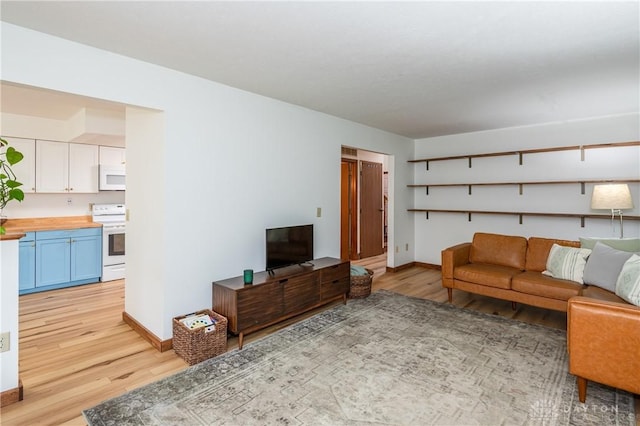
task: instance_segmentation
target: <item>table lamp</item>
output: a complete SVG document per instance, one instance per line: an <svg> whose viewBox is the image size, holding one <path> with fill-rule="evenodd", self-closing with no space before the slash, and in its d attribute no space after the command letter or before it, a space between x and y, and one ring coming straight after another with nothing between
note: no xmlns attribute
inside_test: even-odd
<svg viewBox="0 0 640 426"><path fill-rule="evenodd" d="M612 229L614 229L614 222L615 214L620 215L620 238L623 238L623 228L622 209L631 209L634 207L629 186L626 184L604 184L594 186L591 202L591 209L604 209L611 210L611 215Z"/></svg>

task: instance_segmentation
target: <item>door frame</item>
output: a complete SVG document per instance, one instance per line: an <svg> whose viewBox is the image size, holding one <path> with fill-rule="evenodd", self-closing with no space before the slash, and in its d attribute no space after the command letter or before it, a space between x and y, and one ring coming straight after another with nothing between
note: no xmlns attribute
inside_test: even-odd
<svg viewBox="0 0 640 426"><path fill-rule="evenodd" d="M341 231L345 230L342 221L346 215L348 222L346 228L349 235L346 239L347 248L344 247L345 240L341 232L340 240L341 244L340 251L341 257L350 260L357 260L360 258L359 253L358 228L359 230L358 197L358 182L359 164L357 159L341 158L341 165L346 164L350 169L345 182L341 171ZM344 206L342 201L347 198L347 206ZM342 193L345 187L349 193L345 194Z"/></svg>

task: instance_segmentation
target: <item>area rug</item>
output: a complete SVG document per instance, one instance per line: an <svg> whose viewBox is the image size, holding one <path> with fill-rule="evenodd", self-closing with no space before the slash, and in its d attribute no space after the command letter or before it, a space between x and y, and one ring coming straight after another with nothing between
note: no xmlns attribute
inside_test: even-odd
<svg viewBox="0 0 640 426"><path fill-rule="evenodd" d="M380 290L365 299L351 300L261 339L189 368L172 376L102 403L83 412L89 425L455 425L635 425L633 398L630 394L589 382L586 404L579 403L574 377L567 373L566 332Z"/></svg>

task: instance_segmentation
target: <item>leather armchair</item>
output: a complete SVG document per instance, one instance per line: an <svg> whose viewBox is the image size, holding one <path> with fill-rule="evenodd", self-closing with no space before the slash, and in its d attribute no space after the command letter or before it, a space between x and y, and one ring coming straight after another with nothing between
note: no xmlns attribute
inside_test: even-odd
<svg viewBox="0 0 640 426"><path fill-rule="evenodd" d="M586 402L587 381L592 381L640 395L640 308L634 305L598 300L579 296L570 298L568 302L567 331L569 359L569 372L577 377L577 383L580 402Z"/></svg>

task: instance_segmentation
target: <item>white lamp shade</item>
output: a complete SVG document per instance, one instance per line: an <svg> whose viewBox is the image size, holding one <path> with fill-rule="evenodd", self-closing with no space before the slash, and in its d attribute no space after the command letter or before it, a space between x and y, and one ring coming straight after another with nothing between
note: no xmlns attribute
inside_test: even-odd
<svg viewBox="0 0 640 426"><path fill-rule="evenodd" d="M591 202L591 209L611 209L615 210L630 209L634 207L629 186L626 184L607 184L603 185L595 185L593 191Z"/></svg>

